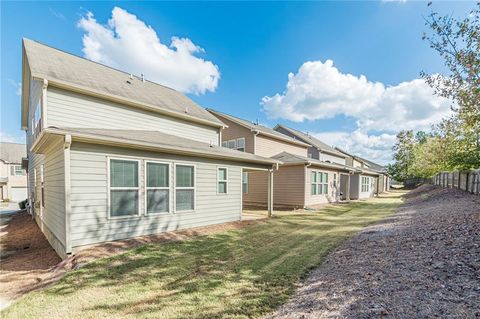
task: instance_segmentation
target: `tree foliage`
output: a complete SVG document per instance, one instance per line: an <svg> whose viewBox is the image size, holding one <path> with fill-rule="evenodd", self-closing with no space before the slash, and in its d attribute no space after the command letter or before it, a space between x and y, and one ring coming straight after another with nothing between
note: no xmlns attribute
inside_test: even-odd
<svg viewBox="0 0 480 319"><path fill-rule="evenodd" d="M430 177L441 171L459 169L470 169L480 167L480 1L465 18L455 18L449 15L441 16L433 11L425 20L426 26L431 30L422 36L443 60L448 72L447 74L429 74L421 71L422 76L434 90L435 94L451 99L453 115L444 119L438 124L432 127L431 133L406 131L400 132L397 136L397 142L393 148L395 162L389 166L389 170L394 177L400 181L410 177Z"/></svg>

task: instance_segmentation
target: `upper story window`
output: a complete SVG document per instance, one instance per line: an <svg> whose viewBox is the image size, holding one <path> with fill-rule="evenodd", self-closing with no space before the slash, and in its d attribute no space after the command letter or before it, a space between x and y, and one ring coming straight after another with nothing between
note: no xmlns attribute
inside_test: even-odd
<svg viewBox="0 0 480 319"><path fill-rule="evenodd" d="M26 171L23 169L21 165L12 165L11 168L11 175L14 176L21 176L26 175Z"/></svg>
<svg viewBox="0 0 480 319"><path fill-rule="evenodd" d="M245 152L245 138L243 137L241 138L233 139L225 141L222 142L222 146L225 147L232 149L234 149L240 151Z"/></svg>
<svg viewBox="0 0 480 319"><path fill-rule="evenodd" d="M34 135L37 130L40 126L41 116L42 111L41 110L41 101L39 100L34 109L34 115L32 121L32 135Z"/></svg>

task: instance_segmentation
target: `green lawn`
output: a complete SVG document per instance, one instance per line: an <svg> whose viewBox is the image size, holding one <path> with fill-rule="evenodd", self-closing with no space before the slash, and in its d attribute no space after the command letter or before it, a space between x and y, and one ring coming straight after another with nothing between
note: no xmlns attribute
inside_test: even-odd
<svg viewBox="0 0 480 319"><path fill-rule="evenodd" d="M275 217L242 229L233 230L174 243L143 246L124 254L98 260L70 273L52 287L44 291L32 293L21 299L1 314L3 318L177 318L258 317L269 312L286 301L294 291L296 283L314 267L318 266L329 252L367 224L377 221L392 213L401 202L402 191L392 195L363 202L330 206L313 213L277 213Z"/></svg>

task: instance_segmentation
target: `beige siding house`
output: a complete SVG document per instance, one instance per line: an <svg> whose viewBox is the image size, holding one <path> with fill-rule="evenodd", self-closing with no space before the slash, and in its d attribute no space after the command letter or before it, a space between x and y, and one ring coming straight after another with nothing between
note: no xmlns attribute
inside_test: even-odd
<svg viewBox="0 0 480 319"><path fill-rule="evenodd" d="M261 171L270 177L274 168L279 164L278 160L220 147L220 133L225 124L181 93L166 87L32 41L23 39L22 126L27 135L29 194L31 213L53 247L62 258L74 253L86 245L179 229L222 223L242 219L242 171ZM267 190L271 188L271 179L266 177Z"/></svg>
<svg viewBox="0 0 480 319"><path fill-rule="evenodd" d="M279 160L283 162L273 174L273 204L279 208L302 208L340 200L340 174L348 174L353 174L353 170L345 165L345 156L337 151L332 149L323 159L329 159L331 155L339 158L329 162L308 157L313 146L300 138L275 130L214 110L208 110L228 126L222 130L222 142L223 146ZM268 195L266 184L265 172L251 172L244 175L244 192L243 201L246 206L263 206L267 203Z"/></svg>
<svg viewBox="0 0 480 319"><path fill-rule="evenodd" d="M356 173L350 178L350 186L351 190L350 195L350 199L363 199L372 197L380 193L388 190L388 175L385 171L384 168L379 165L352 154L348 153L340 148L335 149L347 156L346 161L348 165L355 167Z"/></svg>
<svg viewBox="0 0 480 319"><path fill-rule="evenodd" d="M26 172L22 165L22 159L26 158L26 145L24 144L1 142L0 145L0 201L4 201L8 200L18 202L27 199L27 179Z"/></svg>

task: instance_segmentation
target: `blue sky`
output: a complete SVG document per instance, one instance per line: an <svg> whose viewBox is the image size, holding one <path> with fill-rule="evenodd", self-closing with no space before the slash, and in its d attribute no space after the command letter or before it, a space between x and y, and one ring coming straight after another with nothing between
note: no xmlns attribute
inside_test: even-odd
<svg viewBox="0 0 480 319"><path fill-rule="evenodd" d="M396 132L402 128L424 129L448 113L448 103L431 96L431 92L418 80L420 71L445 72L442 61L421 37L425 29L423 17L430 13L425 2L311 2L216 3L100 2L1 2L1 136L3 140L21 140L24 134L20 130L20 98L17 93L21 75L21 38L26 37L78 55L93 58L135 74L143 68L147 78L173 86L185 92L199 104L271 126L282 123L314 134L329 142L384 163L390 159L390 148ZM172 37L190 39L179 44L184 48L191 44L204 49L198 52L188 51L188 64L173 54L170 61L151 68L144 60L157 61L159 55L139 51L128 44L117 43L99 52L90 52L90 56L82 50L88 47L82 40L83 35L98 43L105 40L97 29L115 32L122 36L121 25L132 19L141 25L126 32L143 34L141 23L150 27L168 52ZM437 2L432 6L440 12L463 16L474 7L474 2ZM116 23L106 26L115 7L119 7ZM138 47L149 46L153 40L140 38ZM115 55L125 49L130 55Z"/></svg>

